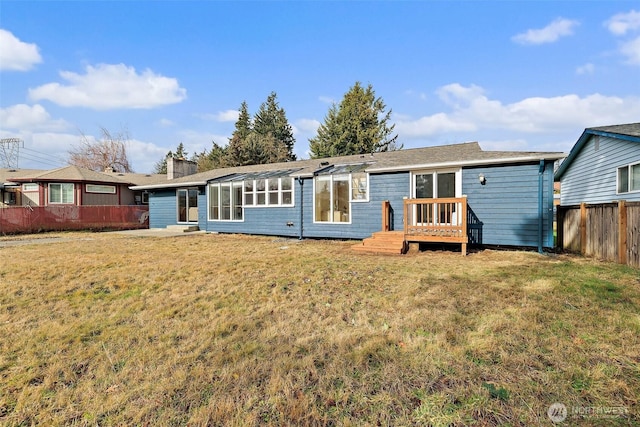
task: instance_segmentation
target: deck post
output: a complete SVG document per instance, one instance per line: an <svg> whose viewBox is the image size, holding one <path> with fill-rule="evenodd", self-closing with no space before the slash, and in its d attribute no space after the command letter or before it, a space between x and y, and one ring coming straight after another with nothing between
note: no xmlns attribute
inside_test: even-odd
<svg viewBox="0 0 640 427"><path fill-rule="evenodd" d="M461 205L461 209L462 235L465 239L461 246L462 253L463 257L467 255L467 248L468 236L467 231L468 223L467 200L466 195L462 197Z"/></svg>
<svg viewBox="0 0 640 427"><path fill-rule="evenodd" d="M387 199L382 202L382 231L390 231L390 203Z"/></svg>

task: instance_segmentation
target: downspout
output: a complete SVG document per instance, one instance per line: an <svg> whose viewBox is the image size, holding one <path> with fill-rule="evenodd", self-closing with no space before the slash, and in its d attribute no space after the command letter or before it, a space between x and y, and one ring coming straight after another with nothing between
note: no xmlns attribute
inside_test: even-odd
<svg viewBox="0 0 640 427"><path fill-rule="evenodd" d="M544 226L543 217L543 187L545 163L544 159L541 159L539 164L538 185L538 251L541 255L543 252L543 224Z"/></svg>
<svg viewBox="0 0 640 427"><path fill-rule="evenodd" d="M300 210L299 221L299 240L303 240L303 204L304 200L303 193L303 187L304 181L302 177L298 177L298 181L300 185L300 207L299 212Z"/></svg>

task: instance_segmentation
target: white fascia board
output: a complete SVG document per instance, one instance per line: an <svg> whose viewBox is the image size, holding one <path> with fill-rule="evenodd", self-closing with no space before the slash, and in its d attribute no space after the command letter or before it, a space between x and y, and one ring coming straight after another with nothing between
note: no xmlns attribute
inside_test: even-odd
<svg viewBox="0 0 640 427"><path fill-rule="evenodd" d="M563 153L559 153L558 155L550 156L527 156L510 158L475 160L459 162L460 161L423 164L419 164L387 167L367 169L366 171L370 173L402 171L424 169L428 169L473 166L477 166L495 164L494 165L526 162L544 160L558 160L567 156Z"/></svg>
<svg viewBox="0 0 640 427"><path fill-rule="evenodd" d="M199 186L204 186L208 183L205 181L199 181L195 182L187 182L159 184L146 185L134 186L128 187L132 190L148 190L168 188L188 187Z"/></svg>

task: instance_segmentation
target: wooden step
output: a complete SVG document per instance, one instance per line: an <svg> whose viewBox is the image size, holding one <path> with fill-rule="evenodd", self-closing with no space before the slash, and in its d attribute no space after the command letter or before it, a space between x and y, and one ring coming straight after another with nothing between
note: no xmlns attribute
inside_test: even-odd
<svg viewBox="0 0 640 427"><path fill-rule="evenodd" d="M353 249L361 252L384 253L402 254L406 252L406 245L403 232L376 232L370 237L363 240L362 243L352 246Z"/></svg>

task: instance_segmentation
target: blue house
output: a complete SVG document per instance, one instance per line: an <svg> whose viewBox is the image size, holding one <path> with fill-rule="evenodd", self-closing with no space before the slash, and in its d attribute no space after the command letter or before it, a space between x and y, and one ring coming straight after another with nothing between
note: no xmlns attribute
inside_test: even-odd
<svg viewBox="0 0 640 427"><path fill-rule="evenodd" d="M561 182L561 205L565 206L583 203L593 204L606 203L619 200L632 201L640 201L640 123L627 124L589 128L585 129L568 156L558 169L554 179Z"/></svg>
<svg viewBox="0 0 640 427"><path fill-rule="evenodd" d="M467 244L553 248L553 163L565 156L561 152L539 152L483 151L477 142L467 143L272 164L216 169L154 184L131 187L149 193L150 228L161 228L174 225L196 226L208 232L256 234L311 238L365 239L364 250L369 246L376 250L375 241L384 242L383 234L392 235L400 242L400 251L404 250L407 241L460 243L465 254Z"/></svg>

